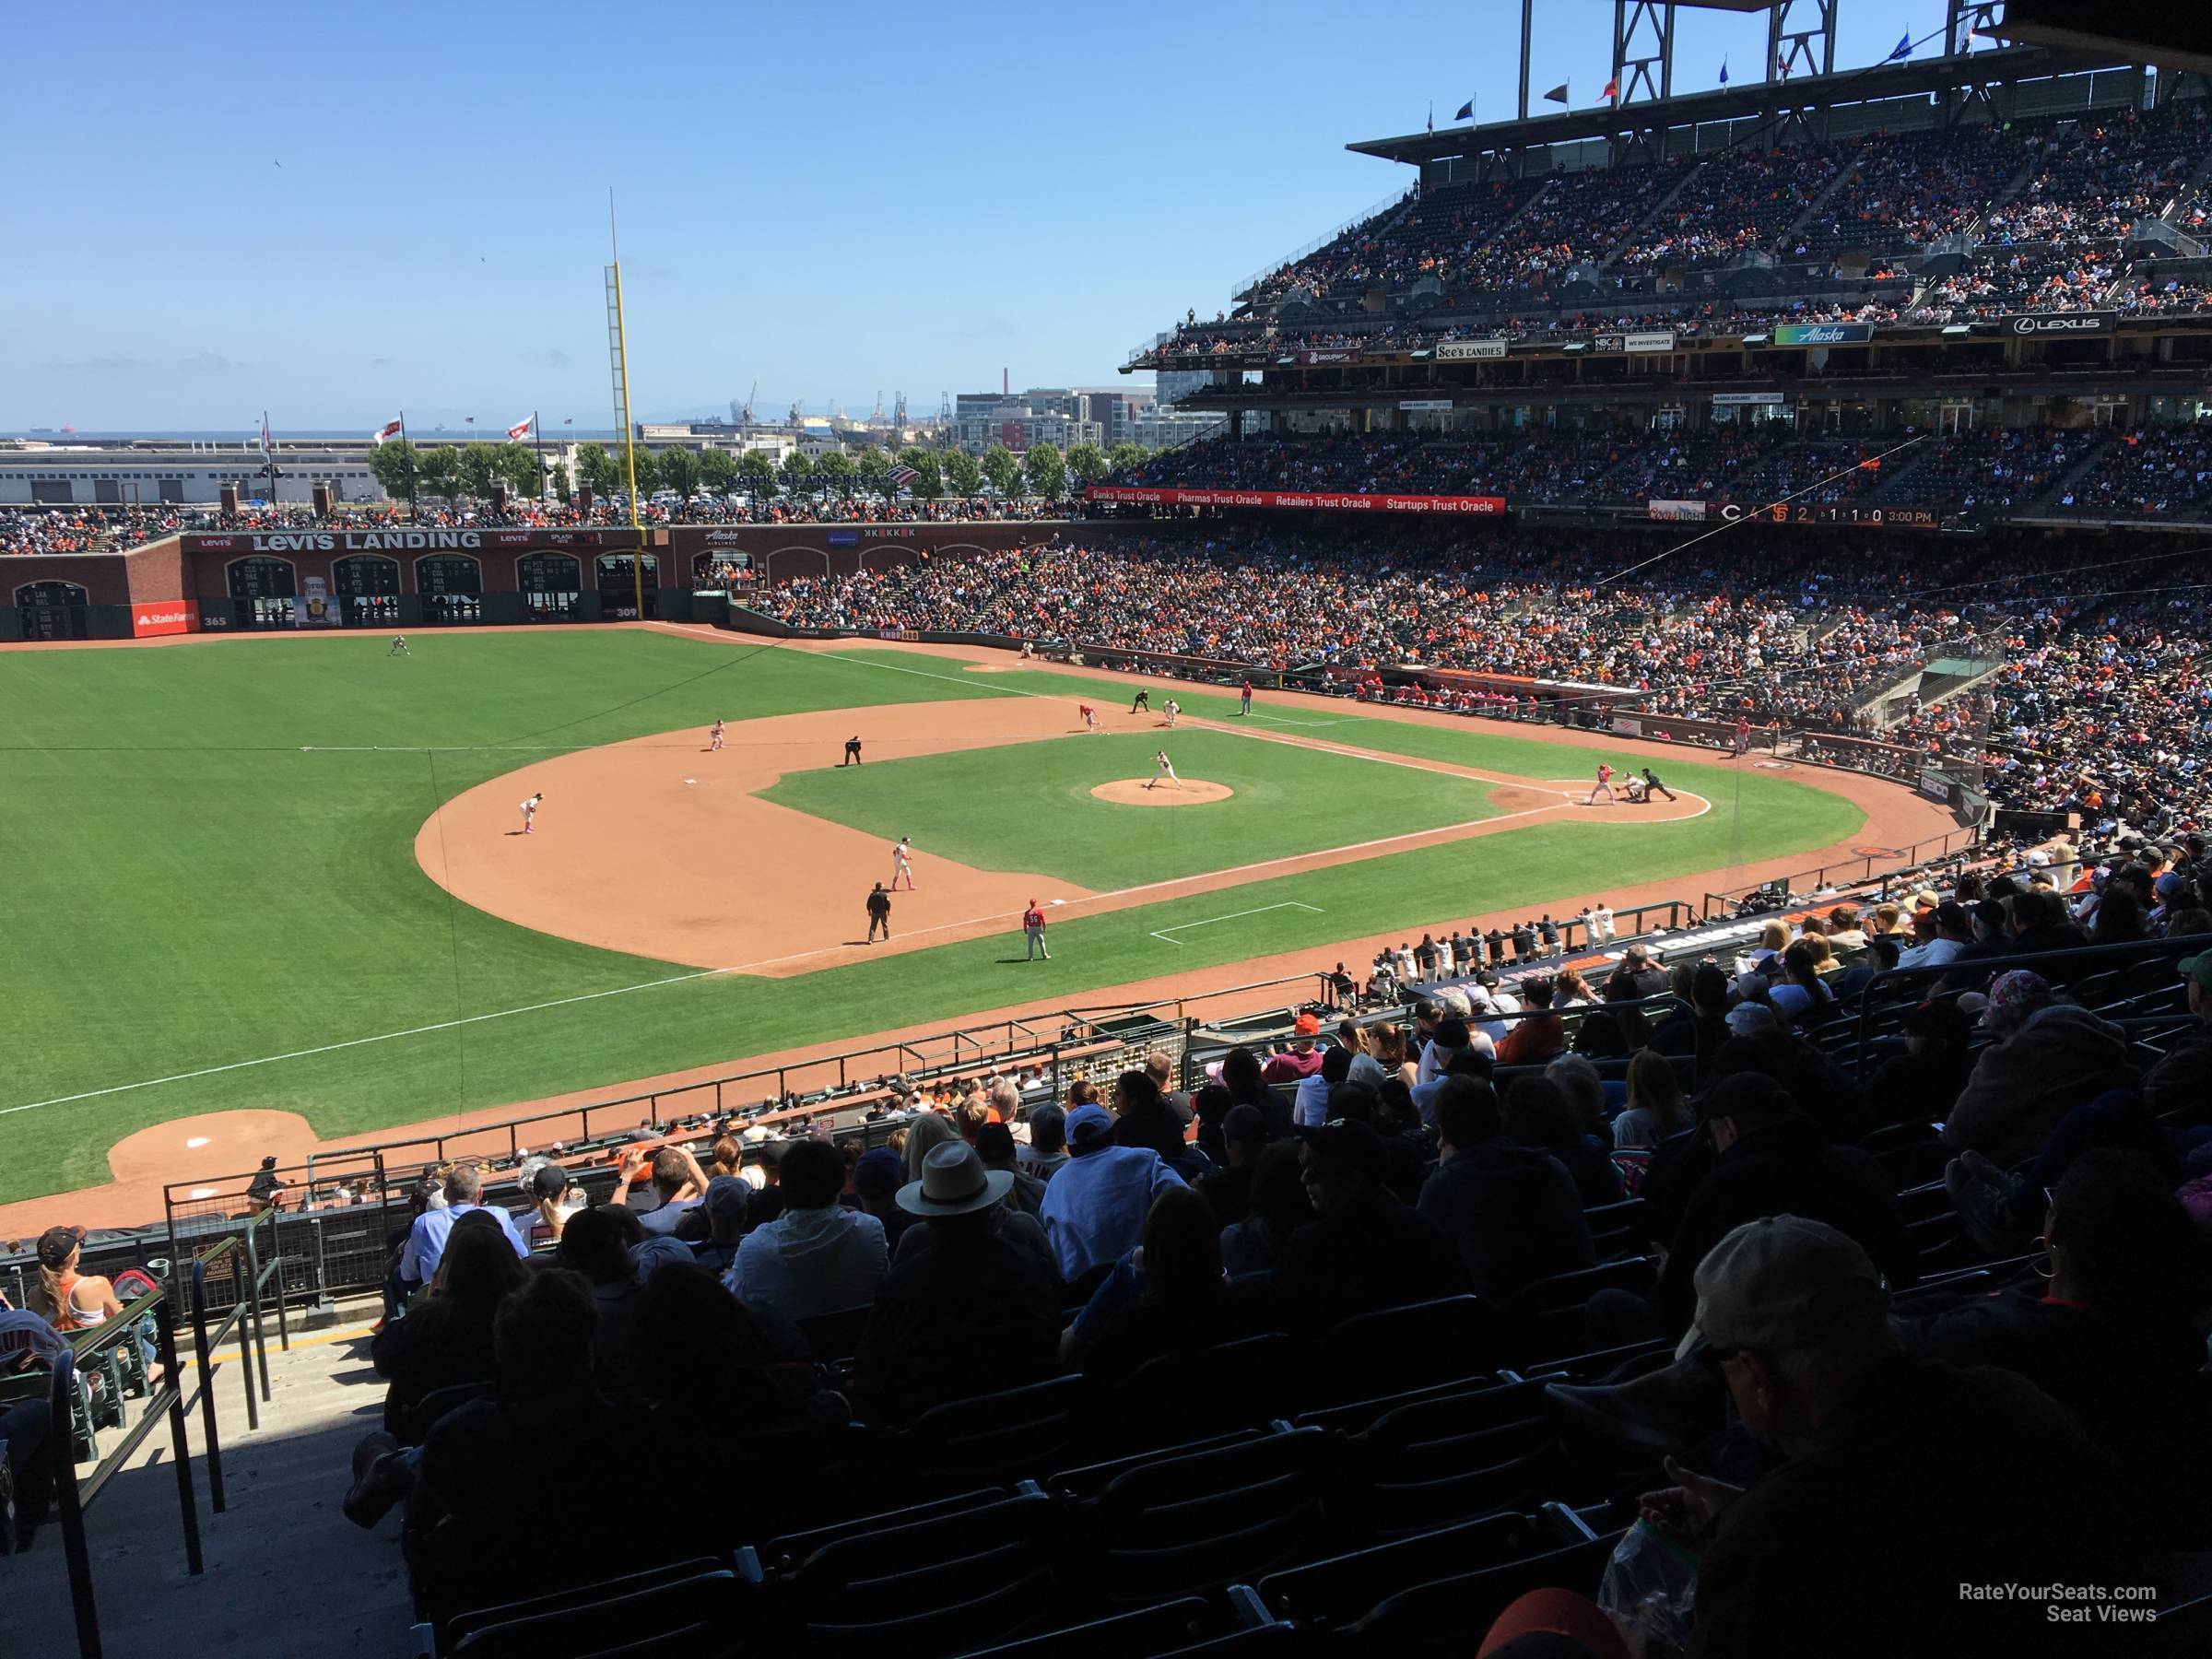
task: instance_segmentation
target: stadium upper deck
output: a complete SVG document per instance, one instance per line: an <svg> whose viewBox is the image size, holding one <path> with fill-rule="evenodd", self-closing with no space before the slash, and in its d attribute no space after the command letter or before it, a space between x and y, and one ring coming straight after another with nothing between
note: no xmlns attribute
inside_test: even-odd
<svg viewBox="0 0 2212 1659"><path fill-rule="evenodd" d="M1934 65L1910 85L1890 74L1818 76L1817 83L1685 99L1352 146L1420 168L1419 182L1399 201L1249 283L1230 313L1186 323L1132 355L1127 369L1212 370L1212 383L1181 400L1193 408L1384 406L1448 392L1460 403L1525 401L1532 390L1585 400L1624 384L1748 384L1875 378L1900 384L2009 377L2159 395L2200 383L2212 349L2212 258L2203 239L2212 164L2212 113L2200 81L2124 67L2067 72L2043 53L2008 51Z"/></svg>

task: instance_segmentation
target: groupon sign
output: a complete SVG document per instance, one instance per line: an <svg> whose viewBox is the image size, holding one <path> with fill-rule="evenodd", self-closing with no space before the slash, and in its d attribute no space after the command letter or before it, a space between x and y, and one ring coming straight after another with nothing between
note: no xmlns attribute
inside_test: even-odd
<svg viewBox="0 0 2212 1659"><path fill-rule="evenodd" d="M188 599L135 603L132 608L133 633L135 638L188 633L199 630L199 618L196 601Z"/></svg>

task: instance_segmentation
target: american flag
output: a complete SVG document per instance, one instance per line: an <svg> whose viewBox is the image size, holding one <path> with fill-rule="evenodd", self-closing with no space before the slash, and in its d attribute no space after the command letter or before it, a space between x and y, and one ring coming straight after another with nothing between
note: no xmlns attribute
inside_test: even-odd
<svg viewBox="0 0 2212 1659"><path fill-rule="evenodd" d="M914 482L920 476L916 470L904 465L899 465L892 467L888 476L893 486L897 488L903 488Z"/></svg>

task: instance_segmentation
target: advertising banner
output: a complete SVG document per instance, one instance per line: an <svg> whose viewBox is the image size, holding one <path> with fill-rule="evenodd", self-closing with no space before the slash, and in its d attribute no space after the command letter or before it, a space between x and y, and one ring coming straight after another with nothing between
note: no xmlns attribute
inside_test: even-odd
<svg viewBox="0 0 2212 1659"><path fill-rule="evenodd" d="M1771 332L1771 344L1777 347L1821 347L1866 343L1872 339L1875 324L1864 323L1828 323L1822 324L1777 325Z"/></svg>
<svg viewBox="0 0 2212 1659"><path fill-rule="evenodd" d="M1449 411L1454 406L1453 398L1442 398L1401 400L1396 406L1401 410L1412 412L1428 411Z"/></svg>
<svg viewBox="0 0 2212 1659"><path fill-rule="evenodd" d="M1086 491L1088 500L1105 503L1278 509L1322 509L1375 512L1470 516L1500 516L1507 506L1503 497L1361 495L1321 492L1093 486Z"/></svg>
<svg viewBox="0 0 2212 1659"><path fill-rule="evenodd" d="M329 593L326 580L321 576L306 575L300 579L300 592L292 600L296 624L303 628L343 627L342 608Z"/></svg>
<svg viewBox="0 0 2212 1659"><path fill-rule="evenodd" d="M1446 361L1503 359L1507 354L1507 343L1503 340L1445 341L1433 348L1433 356L1436 360Z"/></svg>
<svg viewBox="0 0 2212 1659"><path fill-rule="evenodd" d="M1650 520L1677 522L1704 521L1708 515L1708 503L1700 500L1651 499L1647 502L1647 516Z"/></svg>
<svg viewBox="0 0 2212 1659"><path fill-rule="evenodd" d="M1710 400L1713 408L1782 406L1785 401L1785 394L1779 392L1715 393Z"/></svg>
<svg viewBox="0 0 2212 1659"><path fill-rule="evenodd" d="M1300 350L1296 355L1298 363L1307 365L1324 365L1352 363L1359 359L1360 353L1357 347L1314 348Z"/></svg>
<svg viewBox="0 0 2212 1659"><path fill-rule="evenodd" d="M1642 735L1642 722L1635 717L1617 714L1612 717L1610 724L1611 730L1618 735L1637 737Z"/></svg>
<svg viewBox="0 0 2212 1659"><path fill-rule="evenodd" d="M137 638L199 632L200 623L196 601L189 599L135 602L132 608L133 633Z"/></svg>
<svg viewBox="0 0 2212 1659"><path fill-rule="evenodd" d="M1627 352L1666 352L1675 349L1676 336L1672 329L1625 334L1621 349Z"/></svg>
<svg viewBox="0 0 2212 1659"><path fill-rule="evenodd" d="M2109 335L2115 330L2118 319L2116 312L2096 312L2018 314L2000 317L1995 325L1999 333L2022 337L2063 337Z"/></svg>

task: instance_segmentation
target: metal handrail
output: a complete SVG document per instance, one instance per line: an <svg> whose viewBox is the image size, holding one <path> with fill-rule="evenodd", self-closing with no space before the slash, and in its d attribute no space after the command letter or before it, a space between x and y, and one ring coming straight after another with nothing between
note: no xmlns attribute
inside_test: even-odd
<svg viewBox="0 0 2212 1659"><path fill-rule="evenodd" d="M164 1372L162 1383L148 1390L142 1416L113 1450L100 1459L88 1481L79 1482L74 1453L55 1457L55 1479L65 1561L70 1584L80 1659L99 1659L102 1650L84 1523L84 1513L165 1416L170 1423L188 1574L200 1576L204 1565L191 1466L191 1454L176 1351L173 1298L163 1289L138 1300L110 1324L135 1340L137 1321L150 1307L157 1327L157 1349ZM71 1407L76 1390L77 1359L99 1345L73 1342L54 1359L49 1394L52 1433L73 1437Z"/></svg>

